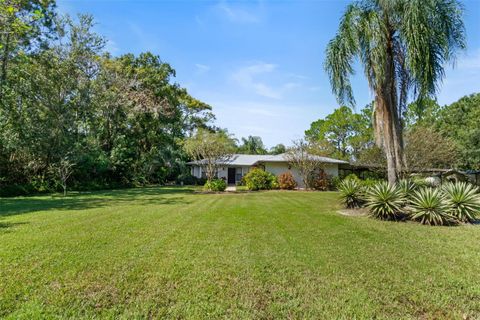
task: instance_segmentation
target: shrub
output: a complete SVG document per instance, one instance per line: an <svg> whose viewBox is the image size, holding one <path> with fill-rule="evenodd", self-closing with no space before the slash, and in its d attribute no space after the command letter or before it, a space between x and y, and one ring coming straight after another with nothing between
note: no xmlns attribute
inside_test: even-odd
<svg viewBox="0 0 480 320"><path fill-rule="evenodd" d="M339 186L342 181L340 177L336 176L335 176L331 178L330 182L330 186L331 190L338 190Z"/></svg>
<svg viewBox="0 0 480 320"><path fill-rule="evenodd" d="M423 224L432 225L445 225L454 223L456 220L453 216L449 214L449 207L440 189L436 189L427 187L415 191L411 200L411 219L418 221Z"/></svg>
<svg viewBox="0 0 480 320"><path fill-rule="evenodd" d="M210 181L207 181L204 186L204 190L219 192L225 191L227 185L224 179L214 179Z"/></svg>
<svg viewBox="0 0 480 320"><path fill-rule="evenodd" d="M245 176L242 176L240 180L241 181L237 181L237 185L240 186L245 186L246 184L245 180Z"/></svg>
<svg viewBox="0 0 480 320"><path fill-rule="evenodd" d="M276 176L259 168L255 168L245 175L245 182L247 189L255 191L258 190L264 190L275 189L279 187L279 185Z"/></svg>
<svg viewBox="0 0 480 320"><path fill-rule="evenodd" d="M189 173L183 173L179 175L178 176L175 182L178 184L189 185L196 185L197 183L197 178Z"/></svg>
<svg viewBox="0 0 480 320"><path fill-rule="evenodd" d="M409 180L416 186L416 190L417 189L430 186L425 180L425 178L419 176L415 176L410 179Z"/></svg>
<svg viewBox="0 0 480 320"><path fill-rule="evenodd" d="M310 179L309 183L311 188L315 190L325 191L328 189L329 185L329 180L327 174L322 170L318 172L313 173Z"/></svg>
<svg viewBox="0 0 480 320"><path fill-rule="evenodd" d="M340 198L344 205L348 208L359 208L364 203L363 194L363 188L359 182L355 179L345 179L339 184L338 189L340 192Z"/></svg>
<svg viewBox="0 0 480 320"><path fill-rule="evenodd" d="M401 189L395 185L392 185L384 181L378 183L369 189L366 197L367 203L367 207L369 208L370 214L372 217L383 220L394 220L398 219L401 215L402 208L403 202L403 197Z"/></svg>
<svg viewBox="0 0 480 320"><path fill-rule="evenodd" d="M291 190L295 189L297 186L297 184L291 172L290 171L286 171L278 176L278 181L279 187L280 189Z"/></svg>
<svg viewBox="0 0 480 320"><path fill-rule="evenodd" d="M27 183L25 184L14 184L2 186L0 188L0 197L7 197L24 196L33 194L37 192L37 191L31 184Z"/></svg>
<svg viewBox="0 0 480 320"><path fill-rule="evenodd" d="M376 185L383 180L378 180L370 178L366 178L368 179L360 180L359 180L361 184L364 188L366 190Z"/></svg>
<svg viewBox="0 0 480 320"><path fill-rule="evenodd" d="M480 210L480 196L478 193L479 189L471 184L464 182L458 182L454 183L447 183L443 188L446 202L450 209L450 214L458 220L462 222L473 222L475 221Z"/></svg>
<svg viewBox="0 0 480 320"><path fill-rule="evenodd" d="M199 178L195 178L195 185L205 185L205 184L207 181L207 179L203 177Z"/></svg>
<svg viewBox="0 0 480 320"><path fill-rule="evenodd" d="M343 180L355 180L359 182L360 180L360 179L356 174L352 173L350 174L346 176L345 176Z"/></svg>

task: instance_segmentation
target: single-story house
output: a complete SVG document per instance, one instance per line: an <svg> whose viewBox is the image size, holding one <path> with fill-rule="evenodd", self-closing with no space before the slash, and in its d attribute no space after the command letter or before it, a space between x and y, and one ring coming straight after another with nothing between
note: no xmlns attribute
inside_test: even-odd
<svg viewBox="0 0 480 320"><path fill-rule="evenodd" d="M277 176L283 172L290 171L299 186L303 187L302 179L298 170L290 165L287 154L271 155L257 155L235 154L218 163L219 167L217 174L218 179L225 179L228 184L238 184L244 175L248 173L253 167L261 168ZM321 167L329 177L335 177L339 175L339 165L349 163L346 161L318 156L314 156L317 161L321 163ZM202 161L193 161L188 163L191 167L191 174L198 178L206 177L203 170Z"/></svg>

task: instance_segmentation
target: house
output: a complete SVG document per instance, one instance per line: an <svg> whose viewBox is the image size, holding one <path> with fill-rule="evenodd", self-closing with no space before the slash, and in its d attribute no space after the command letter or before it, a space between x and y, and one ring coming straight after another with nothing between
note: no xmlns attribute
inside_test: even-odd
<svg viewBox="0 0 480 320"><path fill-rule="evenodd" d="M244 175L248 173L253 168L260 168L277 176L283 172L290 171L299 186L303 187L301 176L298 170L290 165L287 154L271 155L257 155L235 154L218 163L219 167L217 174L218 178L226 180L228 184L238 184ZM313 156L321 164L320 166L328 176L335 177L339 175L339 165L344 164L348 164L348 162L341 160L317 156ZM187 163L191 166L191 174L198 178L205 177L205 173L202 164L203 161L195 161Z"/></svg>

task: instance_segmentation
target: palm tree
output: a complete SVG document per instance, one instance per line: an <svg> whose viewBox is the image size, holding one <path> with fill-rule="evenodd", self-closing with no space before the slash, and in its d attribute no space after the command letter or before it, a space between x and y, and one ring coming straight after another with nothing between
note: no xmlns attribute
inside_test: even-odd
<svg viewBox="0 0 480 320"><path fill-rule="evenodd" d="M257 136L248 136L248 138L241 138L242 140L242 144L239 148L240 151L249 154L265 154L267 153L261 137Z"/></svg>
<svg viewBox="0 0 480 320"><path fill-rule="evenodd" d="M454 60L457 51L465 48L465 28L462 20L463 8L457 0L359 0L349 5L341 20L337 34L329 43L326 52L325 68L329 76L333 92L341 104L345 103L353 107L355 103L349 78L354 73L353 64L356 57L362 64L370 88L375 95L373 123L375 130L376 143L384 150L387 160L389 183L396 182L404 167L402 128L402 117L409 99L414 99L420 102L436 93L439 83L444 76L444 64Z"/></svg>

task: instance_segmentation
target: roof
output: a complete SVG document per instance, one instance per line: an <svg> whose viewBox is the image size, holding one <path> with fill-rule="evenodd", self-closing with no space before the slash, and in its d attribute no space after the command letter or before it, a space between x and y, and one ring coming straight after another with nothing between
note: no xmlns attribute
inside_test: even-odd
<svg viewBox="0 0 480 320"><path fill-rule="evenodd" d="M238 154L234 154L230 157L226 159L220 159L216 162L224 165L247 166L251 166L261 162L289 162L286 153L276 155L260 155ZM348 164L348 162L346 161L325 157L313 155L310 156L320 162L329 163ZM197 165L201 164L205 162L205 160L198 161L193 161L186 164L194 165L197 164Z"/></svg>

